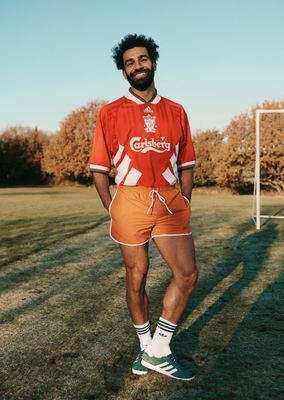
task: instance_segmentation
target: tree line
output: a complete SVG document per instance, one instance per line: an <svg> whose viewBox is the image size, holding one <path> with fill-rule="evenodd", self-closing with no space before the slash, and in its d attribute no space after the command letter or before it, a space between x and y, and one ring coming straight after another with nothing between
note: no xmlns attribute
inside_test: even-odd
<svg viewBox="0 0 284 400"><path fill-rule="evenodd" d="M96 119L100 109L106 102L102 100L95 100L69 114L60 125L57 133L50 135L36 128L17 126L7 128L0 135L0 185L4 186L19 185L32 185L54 183L65 181L91 184L92 178L88 163ZM256 108L267 109L284 109L284 100L282 101L266 101L253 107L247 112L234 117L223 131L213 130L199 131L193 138L197 159L197 164L195 170L195 186L215 186L226 187L237 193L251 193L254 185L255 155L255 112ZM284 192L284 113L261 114L261 184L263 190Z"/></svg>

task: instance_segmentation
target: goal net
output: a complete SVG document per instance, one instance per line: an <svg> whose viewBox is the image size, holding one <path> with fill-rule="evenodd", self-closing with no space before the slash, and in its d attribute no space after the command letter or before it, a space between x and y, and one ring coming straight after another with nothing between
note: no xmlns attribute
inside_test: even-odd
<svg viewBox="0 0 284 400"><path fill-rule="evenodd" d="M256 109L256 149L255 172L254 186L253 207L253 219L256 225L256 229L260 229L261 218L268 219L272 218L277 219L284 219L284 216L276 215L262 215L261 212L261 157L266 150L265 146L261 146L261 123L263 114L267 114L284 113L284 109ZM284 128L282 131L283 136L283 140L282 144L284 145Z"/></svg>

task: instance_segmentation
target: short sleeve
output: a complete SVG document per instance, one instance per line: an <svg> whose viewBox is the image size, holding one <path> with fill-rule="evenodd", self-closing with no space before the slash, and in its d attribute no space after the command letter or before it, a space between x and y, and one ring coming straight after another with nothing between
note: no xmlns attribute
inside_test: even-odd
<svg viewBox="0 0 284 400"><path fill-rule="evenodd" d="M179 171L187 169L192 168L195 166L195 153L192 141L190 127L187 115L184 109L182 107L182 111L181 122L183 131L181 140L180 141L180 145L177 163L178 165L178 169Z"/></svg>
<svg viewBox="0 0 284 400"><path fill-rule="evenodd" d="M90 171L95 172L103 173L108 175L111 167L110 157L110 153L107 144L104 130L102 120L102 116L100 112L97 118L92 147L90 158Z"/></svg>

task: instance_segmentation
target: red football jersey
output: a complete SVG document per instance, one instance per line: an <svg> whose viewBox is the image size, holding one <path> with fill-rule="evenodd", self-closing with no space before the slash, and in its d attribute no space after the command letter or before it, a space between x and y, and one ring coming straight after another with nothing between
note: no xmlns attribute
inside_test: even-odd
<svg viewBox="0 0 284 400"><path fill-rule="evenodd" d="M178 180L178 170L192 168L195 163L195 155L187 116L182 106L157 94L150 102L146 102L129 91L127 95L122 97L115 101L106 105L101 109L97 119L92 150L90 158L90 167L91 171L104 173L108 174L113 164L117 170L115 180L116 184L121 185L156 187L175 185Z"/></svg>

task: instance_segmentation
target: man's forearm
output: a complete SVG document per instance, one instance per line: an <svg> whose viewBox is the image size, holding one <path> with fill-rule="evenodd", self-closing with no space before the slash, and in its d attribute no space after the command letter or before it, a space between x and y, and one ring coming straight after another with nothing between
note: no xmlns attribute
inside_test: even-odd
<svg viewBox="0 0 284 400"><path fill-rule="evenodd" d="M100 173L94 173L93 176L94 183L101 200L105 208L108 210L112 199L109 188L109 180L108 175Z"/></svg>
<svg viewBox="0 0 284 400"><path fill-rule="evenodd" d="M184 196L188 198L189 201L191 201L192 190L193 186L194 170L193 168L185 170L181 171L180 170L179 176L181 191Z"/></svg>

